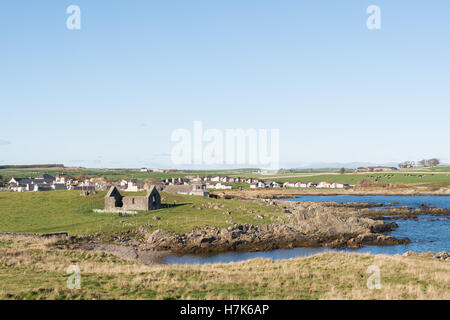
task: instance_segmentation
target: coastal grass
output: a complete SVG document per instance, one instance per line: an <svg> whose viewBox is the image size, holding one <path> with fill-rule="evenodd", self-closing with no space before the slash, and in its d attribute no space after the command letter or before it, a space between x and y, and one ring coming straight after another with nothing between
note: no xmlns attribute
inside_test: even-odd
<svg viewBox="0 0 450 320"><path fill-rule="evenodd" d="M123 260L102 252L88 252L57 248L53 244L54 240L48 240L1 236L0 243L9 243L9 246L0 246L0 299L450 299L450 263L430 258L360 254L354 253L325 253L309 257L278 261L259 259L236 263L209 265L179 266L167 265L143 265L136 262ZM81 289L67 289L67 268L72 265L77 265L81 271ZM377 266L380 270L381 289L369 290L366 282L372 274L367 272L369 266Z"/></svg>
<svg viewBox="0 0 450 320"><path fill-rule="evenodd" d="M94 213L92 209L103 209L105 192L99 192L90 196L81 196L79 191L50 191L48 192L28 192L24 193L10 192L0 192L0 232L29 233L39 233L67 232L71 235L82 235L100 233L116 233L145 226L147 232L162 229L178 233L190 232L194 227L201 227L207 225L222 227L227 227L234 223L243 224L248 223L269 224L283 213L280 208L254 202L205 198L197 196L162 194L164 208L157 210L140 212L136 215L122 216L117 213ZM265 218L256 220L256 215Z"/></svg>

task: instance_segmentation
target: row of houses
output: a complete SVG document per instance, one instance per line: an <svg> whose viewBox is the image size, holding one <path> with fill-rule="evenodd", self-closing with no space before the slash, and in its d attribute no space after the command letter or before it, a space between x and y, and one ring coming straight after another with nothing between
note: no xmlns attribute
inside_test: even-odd
<svg viewBox="0 0 450 320"><path fill-rule="evenodd" d="M7 184L9 189L18 192L36 192L40 191L63 190L80 190L85 191L102 190L106 190L106 185L86 179L79 181L68 175L60 175L52 176L48 174L43 174L35 178L30 177L26 178L20 178L14 177L9 180Z"/></svg>
<svg viewBox="0 0 450 320"><path fill-rule="evenodd" d="M357 172L379 172L394 171L399 170L395 167L383 166L372 166L370 167L359 167L354 171Z"/></svg>
<svg viewBox="0 0 450 320"><path fill-rule="evenodd" d="M210 190L231 190L234 184L249 184L251 189L278 188L321 188L340 189L350 187L347 183L322 181L323 182L285 182L284 184L274 181L265 181L255 178L220 176L210 176L208 177L180 177L166 178L154 183L162 187L166 186L185 186L185 190L192 190L196 193L204 195ZM80 190L84 191L105 190L112 185L117 187L118 190L130 192L135 192L144 190L145 181L134 179L124 179L113 181L112 182L100 177L88 179L76 179L68 175L57 175L54 177L48 174L44 174L35 178L13 178L8 181L9 189L20 192L31 191L70 190Z"/></svg>
<svg viewBox="0 0 450 320"><path fill-rule="evenodd" d="M321 182L287 182L283 184L283 187L288 188L320 188L342 189L345 188L350 187L350 185L345 183L339 182L333 182L323 181Z"/></svg>
<svg viewBox="0 0 450 320"><path fill-rule="evenodd" d="M172 185L177 185L200 184L205 184L207 189L232 189L231 184L249 184L256 183L260 182L260 179L254 178L228 177L230 176L208 176L206 177L187 177L183 178L179 177L173 178L168 178L162 179L162 183L167 186Z"/></svg>
<svg viewBox="0 0 450 320"><path fill-rule="evenodd" d="M250 187L251 189L268 188L282 188L280 187L287 188L320 188L341 189L349 187L351 186L345 183L339 182L330 182L326 181L320 182L286 182L281 185L276 182L268 182L260 181L257 183L251 184Z"/></svg>
<svg viewBox="0 0 450 320"><path fill-rule="evenodd" d="M265 181L257 179L251 178L255 182L250 183L250 188L253 189L276 188L320 188L341 189L346 188L351 186L347 183L337 182L330 182L326 181L318 182L286 182L282 184L278 182L274 181ZM218 182L216 183L206 183L206 189L227 190L232 189L232 185L229 183ZM244 182L248 182L247 178Z"/></svg>
<svg viewBox="0 0 450 320"><path fill-rule="evenodd" d="M215 182L228 183L245 184L249 184L256 183L260 181L260 179L254 178L237 177L221 176L209 176L205 177L198 177L191 179L195 182Z"/></svg>
<svg viewBox="0 0 450 320"><path fill-rule="evenodd" d="M280 188L283 186L279 183L274 181L265 182L260 180L260 181L253 183L250 184L250 188L252 189L263 188Z"/></svg>

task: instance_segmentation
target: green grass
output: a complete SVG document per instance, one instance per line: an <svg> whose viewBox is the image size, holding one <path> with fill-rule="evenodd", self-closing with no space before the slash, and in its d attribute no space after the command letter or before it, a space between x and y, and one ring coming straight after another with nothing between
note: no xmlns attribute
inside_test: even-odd
<svg viewBox="0 0 450 320"><path fill-rule="evenodd" d="M450 174L450 166L437 166L439 167L426 168L428 167L423 167L408 169L403 169L406 171L410 171L415 172L413 171L428 172L449 172Z"/></svg>
<svg viewBox="0 0 450 320"><path fill-rule="evenodd" d="M196 226L211 225L222 227L228 227L227 219L240 224L249 223L255 223L255 215L270 215L263 220L258 220L258 224L270 223L270 217L281 215L280 210L273 207L268 207L258 203L252 203L240 201L205 198L193 196L161 194L164 199L163 204L173 204L176 200L176 206L152 211L140 212L135 216L122 217L115 213L94 213L91 209L103 209L105 192L100 192L89 197L81 196L79 191L49 191L51 192L23 193L0 193L0 232L48 233L57 232L68 232L72 234L92 234L100 232L117 232L145 225L150 230L163 229L179 233L187 232ZM233 215L223 215L227 211L231 211ZM152 220L154 216L160 217L159 221ZM219 209L214 209L215 205Z"/></svg>
<svg viewBox="0 0 450 320"><path fill-rule="evenodd" d="M157 265L145 266L133 261L126 261L105 253L57 248L51 245L50 240L44 243L38 239L15 238L10 247L0 247L0 299L449 299L450 263L430 258L373 255L349 253L327 253L305 258L300 258L278 261L267 259L256 259L244 262L214 265L186 266ZM66 273L67 267L74 264L80 267L81 275L81 289L70 290L65 283L70 275ZM367 281L370 275L366 271L371 264L380 267L381 289L371 290L367 288ZM0 240L9 240L7 236Z"/></svg>
<svg viewBox="0 0 450 320"><path fill-rule="evenodd" d="M444 184L450 184L450 174L424 174L424 178L420 178L418 173L400 173L379 173L357 174L330 174L293 177L275 179L281 182L292 181L290 182L302 181L321 182L319 181L340 182L347 183L351 185L357 184L361 179L368 178L374 180L376 177L381 176L379 183L384 184L431 184L437 183ZM393 175L393 177L389 178L385 175Z"/></svg>

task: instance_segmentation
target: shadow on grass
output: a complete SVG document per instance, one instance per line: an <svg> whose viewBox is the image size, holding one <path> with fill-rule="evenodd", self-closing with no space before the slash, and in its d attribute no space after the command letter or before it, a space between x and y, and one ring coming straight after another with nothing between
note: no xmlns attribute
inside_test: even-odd
<svg viewBox="0 0 450 320"><path fill-rule="evenodd" d="M184 206L188 205L192 205L194 203L181 203L179 204L175 203L171 204L166 203L162 204L161 205L161 209L175 208Z"/></svg>

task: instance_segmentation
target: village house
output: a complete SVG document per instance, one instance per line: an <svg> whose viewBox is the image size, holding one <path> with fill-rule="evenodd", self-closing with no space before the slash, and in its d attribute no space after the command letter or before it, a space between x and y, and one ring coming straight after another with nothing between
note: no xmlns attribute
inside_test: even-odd
<svg viewBox="0 0 450 320"><path fill-rule="evenodd" d="M331 188L336 188L340 189L344 188L349 187L349 184L344 183L340 182L334 182L333 184L332 182Z"/></svg>
<svg viewBox="0 0 450 320"><path fill-rule="evenodd" d="M316 187L317 188L331 188L331 182L325 181L323 181L319 183Z"/></svg>
<svg viewBox="0 0 450 320"><path fill-rule="evenodd" d="M207 184L206 188L221 190L230 190L232 189L232 185L228 184L224 184L220 182L216 184Z"/></svg>
<svg viewBox="0 0 450 320"><path fill-rule="evenodd" d="M16 178L12 177L8 182L8 185L12 187L26 187L27 184L31 184L32 182L32 178Z"/></svg>
<svg viewBox="0 0 450 320"><path fill-rule="evenodd" d="M296 188L298 187L298 183L290 182L286 182L283 184L283 188Z"/></svg>
<svg viewBox="0 0 450 320"><path fill-rule="evenodd" d="M185 179L179 177L177 178L168 178L164 179L164 183L167 185L181 185L185 183L186 183Z"/></svg>
<svg viewBox="0 0 450 320"><path fill-rule="evenodd" d="M55 177L55 183L60 184L66 184L70 183L71 180L73 180L73 177L69 175L63 174L57 174Z"/></svg>
<svg viewBox="0 0 450 320"><path fill-rule="evenodd" d="M259 182L252 183L250 184L250 188L254 189L261 188L265 188L269 186L267 185L266 184L266 183L262 181L257 181Z"/></svg>
<svg viewBox="0 0 450 320"><path fill-rule="evenodd" d="M127 187L125 191L130 192L135 192L139 191L139 188L136 182L137 181L130 181L127 185Z"/></svg>
<svg viewBox="0 0 450 320"><path fill-rule="evenodd" d="M191 190L189 194L192 195L202 196L205 197L209 197L209 193L206 189L206 185L202 183L196 183L191 186Z"/></svg>
<svg viewBox="0 0 450 320"><path fill-rule="evenodd" d="M268 182L266 184L267 189L268 188L280 188L281 186L278 182L272 181Z"/></svg>
<svg viewBox="0 0 450 320"><path fill-rule="evenodd" d="M53 190L57 187L52 187L55 183L56 179L52 176L47 174L43 174L35 178L20 178L12 177L8 182L8 186L14 191L20 192L31 191L48 191Z"/></svg>
<svg viewBox="0 0 450 320"><path fill-rule="evenodd" d="M196 177L191 179L193 181L191 182L197 183L201 183L205 180L201 177L197 177L199 176Z"/></svg>
<svg viewBox="0 0 450 320"><path fill-rule="evenodd" d="M381 166L372 166L370 167L360 167L355 170L357 172L379 172L392 171L399 170L395 167Z"/></svg>

